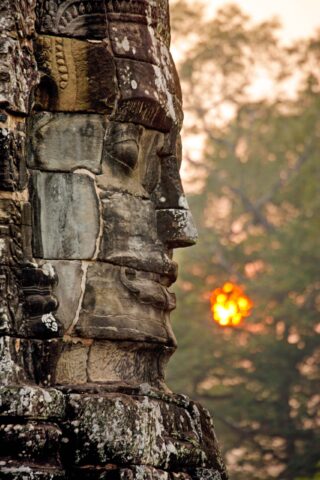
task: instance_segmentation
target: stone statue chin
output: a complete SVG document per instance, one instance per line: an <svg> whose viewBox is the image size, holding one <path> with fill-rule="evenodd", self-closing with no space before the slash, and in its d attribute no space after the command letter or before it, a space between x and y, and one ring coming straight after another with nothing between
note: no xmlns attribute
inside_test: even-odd
<svg viewBox="0 0 320 480"><path fill-rule="evenodd" d="M11 447L4 450L5 461L0 463L0 477L9 480L22 480L186 479L226 479L211 421L206 411L184 397L171 394L164 382L164 367L177 345L168 317L175 306L175 296L168 289L177 278L177 266L172 257L173 249L194 245L197 234L180 181L182 105L180 85L170 51L169 9L167 0L30 0L26 2L4 0L5 8L0 10L7 55L15 50L17 62L13 68L6 56L0 57L0 68L9 68L8 78L20 77L16 83L0 79L0 103L6 110L0 121L5 133L0 139L0 147L6 155L0 177L0 214L0 246L4 245L5 262L0 273L0 327L4 389L0 391L6 425L9 419L14 426L0 432ZM15 434L18 424L26 439L21 447ZM37 437L43 442L36 448Z"/></svg>

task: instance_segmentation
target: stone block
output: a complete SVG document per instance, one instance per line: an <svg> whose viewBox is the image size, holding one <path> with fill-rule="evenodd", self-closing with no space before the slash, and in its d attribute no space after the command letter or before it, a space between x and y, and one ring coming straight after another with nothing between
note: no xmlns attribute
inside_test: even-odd
<svg viewBox="0 0 320 480"><path fill-rule="evenodd" d="M94 341L89 352L87 368L88 377L87 381L97 383L124 382L132 385L136 385L148 383L156 388L165 388L164 379L164 370L168 360L175 350L161 345L141 343L135 341L127 342L118 342Z"/></svg>
<svg viewBox="0 0 320 480"><path fill-rule="evenodd" d="M43 76L36 92L36 108L49 111L111 113L115 103L117 92L116 75L114 61L104 43L92 43L85 41L71 39L63 37L39 36L36 41L36 56L38 67Z"/></svg>
<svg viewBox="0 0 320 480"><path fill-rule="evenodd" d="M184 194L179 170L180 166L176 155L167 155L165 156L161 155L161 174L158 182L152 194L152 197L159 208L164 209L189 209L188 204Z"/></svg>
<svg viewBox="0 0 320 480"><path fill-rule="evenodd" d="M170 480L170 474L167 472L147 466L143 465L133 466L129 468L125 468L120 470L119 475L120 473L120 480Z"/></svg>
<svg viewBox="0 0 320 480"><path fill-rule="evenodd" d="M156 65L160 63L159 58L160 51L159 47L159 43L153 35L153 29L149 26L145 24L134 22L120 22L111 22L109 27L110 37L113 52L116 57L122 57L134 60L142 61Z"/></svg>
<svg viewBox="0 0 320 480"><path fill-rule="evenodd" d="M19 41L8 37L0 37L0 106L18 114L25 114L29 112L30 108L30 93L37 83L39 78L32 50L32 44L25 41L23 47Z"/></svg>
<svg viewBox="0 0 320 480"><path fill-rule="evenodd" d="M0 465L2 465L1 458L10 458L11 462L18 461L26 463L45 463L48 465L59 465L59 459L58 454L62 433L60 429L55 424L41 424L31 421L27 423L12 423L0 424ZM1 477L1 471L0 469L0 479Z"/></svg>
<svg viewBox="0 0 320 480"><path fill-rule="evenodd" d="M102 205L103 231L100 250L98 258L105 261L142 270L166 274L174 273L175 266L166 255L164 246L158 238L156 219L156 211L153 203L149 200L129 194L120 192L105 192L100 195Z"/></svg>
<svg viewBox="0 0 320 480"><path fill-rule="evenodd" d="M36 0L21 1L15 2L11 0L2 0L0 6L0 20L2 33L7 35L15 39L20 38L29 38L34 33L35 11L35 6Z"/></svg>
<svg viewBox="0 0 320 480"><path fill-rule="evenodd" d="M63 385L84 386L88 383L92 384L107 385L120 382L132 385L136 385L148 383L155 388L165 388L164 379L164 367L175 349L167 347L133 341L127 342L97 341L75 338L65 338L57 366L55 378L57 385Z"/></svg>
<svg viewBox="0 0 320 480"><path fill-rule="evenodd" d="M104 134L105 132L105 117L101 115L89 114L76 114L43 112L43 113L34 114L31 118L29 132L28 165L30 168L48 171L63 171L70 172L78 168L85 168L94 173L101 173L101 160Z"/></svg>
<svg viewBox="0 0 320 480"><path fill-rule="evenodd" d="M0 417L24 417L28 419L46 420L47 419L62 419L65 414L65 399L63 393L53 388L46 388L46 389L35 386L26 385L20 386L8 386L0 385Z"/></svg>
<svg viewBox="0 0 320 480"><path fill-rule="evenodd" d="M183 117L181 103L177 95L177 87L174 78L168 69L168 76L167 78L162 67L156 66L148 63L119 58L115 59L118 77L120 97L117 106L117 110L113 119L120 121L139 123L149 128L153 128L164 132L168 131L175 125L181 125Z"/></svg>
<svg viewBox="0 0 320 480"><path fill-rule="evenodd" d="M75 385L84 384L88 381L88 355L90 346L87 342L72 341L68 342L63 342L62 349L57 366L56 379L57 385L71 384Z"/></svg>
<svg viewBox="0 0 320 480"><path fill-rule="evenodd" d="M160 178L160 160L159 153L163 145L163 134L155 130L146 129L139 125L128 123L110 121L106 131L102 157L102 175L97 176L97 184L103 190L118 190L129 193L137 197L148 199L158 183Z"/></svg>
<svg viewBox="0 0 320 480"><path fill-rule="evenodd" d="M31 463L21 462L16 462L4 461L0 466L0 476L1 480L68 480L64 471L59 468L53 467L49 467L43 464L37 465Z"/></svg>
<svg viewBox="0 0 320 480"><path fill-rule="evenodd" d="M87 175L67 173L51 173L32 171L31 176L31 202L33 206L33 239L34 255L39 258L52 259L91 259L94 255L100 226L99 217L99 205L93 179Z"/></svg>
<svg viewBox="0 0 320 480"><path fill-rule="evenodd" d="M51 0L50 3L44 0L37 0L37 22L36 27L38 32L48 34L52 34L78 38L84 37L90 39L104 39L107 35L107 24L105 0L98 0L93 2L88 0L75 0L71 3L66 0Z"/></svg>
<svg viewBox="0 0 320 480"><path fill-rule="evenodd" d="M91 395L69 394L67 398L69 417L62 427L64 436L70 439L64 446L64 457L68 459L68 464L74 464L78 466L90 465L103 465L107 463L145 465L159 469L170 470L206 467L207 456L202 444L201 435L196 424L196 420L188 411L173 404L153 400L147 397L136 397L120 394L107 394Z"/></svg>
<svg viewBox="0 0 320 480"><path fill-rule="evenodd" d="M189 210L179 209L161 209L157 211L157 224L159 237L166 246L171 249L191 246L196 243L198 236L197 230L195 226L191 212Z"/></svg>
<svg viewBox="0 0 320 480"><path fill-rule="evenodd" d="M19 129L13 129L5 127L0 128L0 155L1 159L0 170L0 190L11 191L22 190L26 187L27 181L27 174L25 162L25 138L23 130L23 125L21 125Z"/></svg>
<svg viewBox="0 0 320 480"><path fill-rule="evenodd" d="M97 263L88 265L85 281L85 289L78 322L75 328L76 334L86 338L112 339L153 342L175 346L175 339L169 323L169 313L175 306L175 296L169 292L166 287L160 284L160 279L158 275L105 263Z"/></svg>
<svg viewBox="0 0 320 480"><path fill-rule="evenodd" d="M17 277L12 269L6 266L0 266L0 335L12 335L16 330L16 325L19 325L23 317L23 300L21 297L21 292L18 278Z"/></svg>
<svg viewBox="0 0 320 480"><path fill-rule="evenodd" d="M51 385L55 380L56 365L60 350L60 342L55 340L43 341L14 337L2 336L0 339L0 381L2 385L14 385L33 384L40 384L46 386Z"/></svg>
<svg viewBox="0 0 320 480"><path fill-rule="evenodd" d="M196 469L194 470L192 478L195 480L223 480L223 478L220 473L220 472L214 469L207 469L199 468L201 469Z"/></svg>
<svg viewBox="0 0 320 480"><path fill-rule="evenodd" d="M51 260L49 264L53 266L59 280L53 289L55 295L59 303L57 311L57 316L62 324L66 332L68 330L76 316L80 301L81 301L82 291L81 284L84 273L81 262L79 261L55 260Z"/></svg>

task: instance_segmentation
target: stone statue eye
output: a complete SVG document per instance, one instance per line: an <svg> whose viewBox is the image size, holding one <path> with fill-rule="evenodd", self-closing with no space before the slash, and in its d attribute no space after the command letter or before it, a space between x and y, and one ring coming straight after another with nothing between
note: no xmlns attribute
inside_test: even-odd
<svg viewBox="0 0 320 480"><path fill-rule="evenodd" d="M124 140L120 142L115 144L114 145L112 151L112 155L115 161L132 170L134 169L137 163L139 151L139 147L134 140Z"/></svg>
<svg viewBox="0 0 320 480"><path fill-rule="evenodd" d="M103 157L111 167L120 167L128 173L129 172L135 169L138 159L139 153L139 146L141 134L141 129L138 125L127 123L111 122L108 127L105 135L105 139Z"/></svg>

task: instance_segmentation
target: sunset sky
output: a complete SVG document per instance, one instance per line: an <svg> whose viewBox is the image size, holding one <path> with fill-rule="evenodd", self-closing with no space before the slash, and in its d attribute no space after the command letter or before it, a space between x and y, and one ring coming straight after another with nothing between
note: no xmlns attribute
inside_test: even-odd
<svg viewBox="0 0 320 480"><path fill-rule="evenodd" d="M284 40L290 40L304 36L308 36L318 27L320 27L320 0L235 0L232 2L229 0L203 0L208 7L209 12L213 13L220 7L229 3L235 3L239 5L245 12L250 14L255 20L264 20L275 15L279 17L284 27L282 32Z"/></svg>

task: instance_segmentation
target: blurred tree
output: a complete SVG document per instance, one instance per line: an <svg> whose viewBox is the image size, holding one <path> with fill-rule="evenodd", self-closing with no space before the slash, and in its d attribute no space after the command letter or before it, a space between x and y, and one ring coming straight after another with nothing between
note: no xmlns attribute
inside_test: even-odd
<svg viewBox="0 0 320 480"><path fill-rule="evenodd" d="M238 7L231 5L220 10L214 19L208 19L201 8L178 1L173 7L174 44L188 47L180 66L186 110L185 144L203 145L201 158L192 157L192 149L186 149L185 155L189 168L189 184L196 187L189 201L198 225L200 239L197 247L179 252L182 271L177 285L178 309L173 320L180 347L169 368L168 382L173 388L201 401L213 412L233 480L318 478L315 474L320 471L319 435L320 378L317 366L320 359L320 268L320 161L320 76L319 71L320 35L290 46L283 46L277 35L279 24L274 20L255 25ZM230 280L241 284L254 302L254 314L238 328L222 328L213 323L208 300L211 290Z"/></svg>

